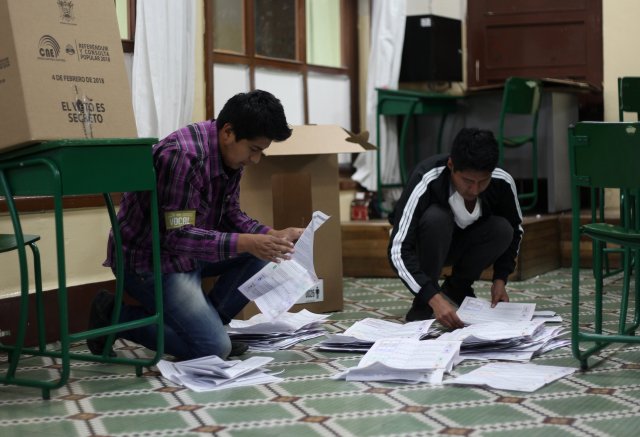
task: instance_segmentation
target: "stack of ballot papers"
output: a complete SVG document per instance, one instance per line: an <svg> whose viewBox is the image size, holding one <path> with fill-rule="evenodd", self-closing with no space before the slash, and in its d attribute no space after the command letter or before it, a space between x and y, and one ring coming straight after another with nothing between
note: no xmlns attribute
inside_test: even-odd
<svg viewBox="0 0 640 437"><path fill-rule="evenodd" d="M328 335L327 339L315 345L316 349L324 351L357 352L365 352L371 348L375 341L387 338L408 338L420 340L426 337L436 335L431 326L435 320L431 319L429 320L410 322L402 324L384 320L371 318L366 318L356 322L341 334Z"/></svg>
<svg viewBox="0 0 640 437"><path fill-rule="evenodd" d="M331 377L334 379L343 379L347 381L379 381L403 383L425 383L438 384L442 383L444 373L451 371L460 349L460 341L448 341L422 340L407 338L389 338L376 341L362 358L356 367L350 368Z"/></svg>
<svg viewBox="0 0 640 437"><path fill-rule="evenodd" d="M540 354L556 348L565 346L570 343L570 339L559 339L567 332L561 327L545 327L543 320L536 319L532 321L477 323L442 335L437 340L462 341L460 360L473 359L487 360L528 361Z"/></svg>
<svg viewBox="0 0 640 437"><path fill-rule="evenodd" d="M295 313L287 312L280 315L276 321L261 313L254 316L247 321L233 319L229 324L227 331L232 340L247 343L251 351L274 351L288 348L301 341L325 335L326 331L321 324L329 315L322 315L313 313L305 309Z"/></svg>
<svg viewBox="0 0 640 437"><path fill-rule="evenodd" d="M456 312L458 316L466 325L479 323L496 322L509 322L530 321L534 315L536 304L532 303L499 302L493 309L491 306L491 302L477 298L466 297Z"/></svg>
<svg viewBox="0 0 640 437"><path fill-rule="evenodd" d="M528 392L532 392L540 388L549 383L575 372L575 368L516 363L490 363L458 377L444 381L444 384L476 385L487 386L497 389Z"/></svg>
<svg viewBox="0 0 640 437"><path fill-rule="evenodd" d="M282 378L266 373L262 367L274 359L270 357L252 357L243 361L239 360L225 361L216 356L209 356L186 361L176 362L161 360L156 365L164 378L175 384L185 387L197 392L219 390L234 387L282 382Z"/></svg>

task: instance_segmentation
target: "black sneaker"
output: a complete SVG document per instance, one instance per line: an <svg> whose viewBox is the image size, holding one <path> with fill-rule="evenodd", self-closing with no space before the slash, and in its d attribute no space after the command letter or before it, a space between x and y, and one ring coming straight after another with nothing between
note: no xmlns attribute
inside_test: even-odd
<svg viewBox="0 0 640 437"><path fill-rule="evenodd" d="M248 345L244 342L240 342L232 341L231 344L231 350L229 354L229 357L239 356L244 354L248 349Z"/></svg>
<svg viewBox="0 0 640 437"><path fill-rule="evenodd" d="M423 303L421 304L417 302L417 296L416 296L409 311L408 311L404 319L408 322L425 320L433 318L433 311L431 307Z"/></svg>
<svg viewBox="0 0 640 437"><path fill-rule="evenodd" d="M104 327L111 324L111 316L113 311L115 298L114 295L105 290L100 290L96 295L91 305L88 329L91 330ZM105 336L101 336L88 339L86 341L88 348L93 355L102 355L107 337ZM112 348L109 353L110 358L117 356L115 352Z"/></svg>

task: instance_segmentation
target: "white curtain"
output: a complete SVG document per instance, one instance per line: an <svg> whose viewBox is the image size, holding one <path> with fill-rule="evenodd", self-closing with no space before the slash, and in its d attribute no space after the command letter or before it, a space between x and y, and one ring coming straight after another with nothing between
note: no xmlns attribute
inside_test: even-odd
<svg viewBox="0 0 640 437"><path fill-rule="evenodd" d="M139 137L162 137L191 122L194 98L196 13L195 0L137 0L135 45L132 74L132 83L133 105Z"/></svg>
<svg viewBox="0 0 640 437"><path fill-rule="evenodd" d="M375 144L376 140L376 119L377 97L376 88L397 88L399 77L404 36L406 13L406 0L373 0L372 25L371 33L372 37L368 67L368 74L366 92L367 129L370 133L370 141ZM381 117L380 124L380 144L375 145L380 148L381 164L381 180L385 183L400 182L398 159L398 145L397 130L395 120ZM352 178L371 191L377 191L376 156L376 151L361 153L356 159L354 163L356 170Z"/></svg>

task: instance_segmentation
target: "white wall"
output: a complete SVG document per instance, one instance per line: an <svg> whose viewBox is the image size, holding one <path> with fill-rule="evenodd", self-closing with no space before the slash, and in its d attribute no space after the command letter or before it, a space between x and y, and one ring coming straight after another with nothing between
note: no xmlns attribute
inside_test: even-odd
<svg viewBox="0 0 640 437"><path fill-rule="evenodd" d="M640 28L637 23L640 16L640 2L636 0L603 0L603 56L604 70L603 74L604 86L604 108L606 121L618 121L618 115L617 78L624 76L640 76L640 57L634 52L634 42L640 39Z"/></svg>
<svg viewBox="0 0 640 437"><path fill-rule="evenodd" d="M106 244L110 226L106 209L72 209L64 212L64 240L67 286L104 281L114 279L110 269L101 266L106 256ZM21 213L21 225L24 233L41 235L41 239L37 244L40 250L44 290L58 289L54 221L52 213ZM17 252L13 251L0 254L0 297L17 295L20 289L19 268ZM14 234L9 218L4 214L0 219L0 233ZM33 267L30 250L26 250L29 257L29 274L31 278L31 288L33 292Z"/></svg>
<svg viewBox="0 0 640 437"><path fill-rule="evenodd" d="M632 49L633 43L640 38L640 29L637 23L637 19L640 15L640 3L636 0L603 0L603 63L604 115L605 121L619 121L618 110L617 81L618 77L627 76L640 76L640 57L636 56ZM616 190L607 190L605 203L610 213L617 213L619 209L619 196ZM634 120L635 117L627 115L625 120Z"/></svg>

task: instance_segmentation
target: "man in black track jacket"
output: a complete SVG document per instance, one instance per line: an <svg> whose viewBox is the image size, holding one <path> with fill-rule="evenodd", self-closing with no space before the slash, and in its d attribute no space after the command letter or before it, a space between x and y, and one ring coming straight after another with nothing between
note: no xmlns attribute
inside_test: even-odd
<svg viewBox="0 0 640 437"><path fill-rule="evenodd" d="M474 296L472 285L486 267L493 265L493 283L491 289L492 305L509 300L505 287L508 277L514 270L522 236L522 217L513 178L505 171L496 167L498 160L498 146L492 132L465 127L456 136L450 154L437 155L418 163L389 219L393 227L388 250L391 265L405 285L415 296L411 308L405 317L407 321L435 318L447 328L459 328L464 326L450 301L460 305L466 296ZM445 264L453 266L451 276L447 277L441 287L437 281Z"/></svg>

